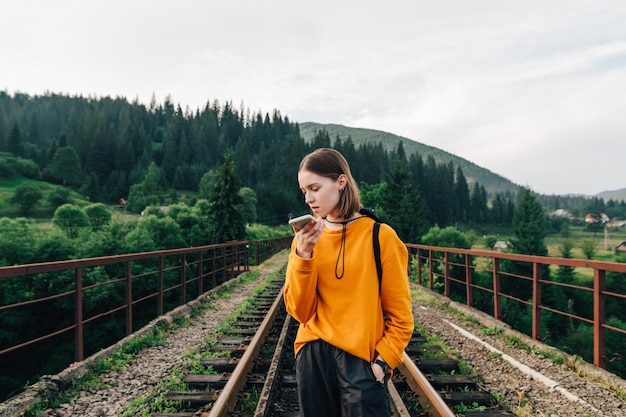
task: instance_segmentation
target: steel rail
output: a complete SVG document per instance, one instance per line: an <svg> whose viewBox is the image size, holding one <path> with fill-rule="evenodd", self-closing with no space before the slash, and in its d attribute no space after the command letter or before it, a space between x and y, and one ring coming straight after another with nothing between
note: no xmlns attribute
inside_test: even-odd
<svg viewBox="0 0 626 417"><path fill-rule="evenodd" d="M428 412L429 417L455 417L455 415L436 390L432 386L428 380L405 351L403 355L404 360L397 368L401 374L405 377L408 385L417 395L420 403L424 409Z"/></svg>
<svg viewBox="0 0 626 417"><path fill-rule="evenodd" d="M255 360L258 355L279 311L284 308L283 295L282 290L275 299L271 307L245 351L232 373L221 392L209 411L206 415L208 417L227 417L234 410L239 392L243 389L248 376L254 365Z"/></svg>
<svg viewBox="0 0 626 417"><path fill-rule="evenodd" d="M291 316L287 315L277 342L275 351L269 368L267 373L265 382L258 401L253 417L268 417L271 411L270 406L273 400L276 388L280 385L278 380L280 377L279 372L281 363L285 349L283 349L286 342L287 336L292 320L295 320ZM283 292L281 288L281 295Z"/></svg>

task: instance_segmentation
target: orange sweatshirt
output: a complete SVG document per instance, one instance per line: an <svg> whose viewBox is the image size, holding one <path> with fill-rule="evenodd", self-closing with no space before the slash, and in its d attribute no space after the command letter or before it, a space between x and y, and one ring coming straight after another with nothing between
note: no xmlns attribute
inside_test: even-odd
<svg viewBox="0 0 626 417"><path fill-rule="evenodd" d="M321 339L336 347L367 361L373 361L377 351L391 368L395 368L402 360L403 352L411 337L414 327L410 294L407 273L408 251L392 228L385 224L381 224L379 238L383 271L381 298L373 248L372 238L374 219L363 217L347 225L345 243L345 257L339 256L342 239L342 231L325 229L314 249L312 259L303 259L295 253L297 241L293 241L287 269L284 295L287 312L295 318L300 324L295 343L295 354L308 342ZM340 280L335 275L336 267L339 277L343 267L346 271Z"/></svg>

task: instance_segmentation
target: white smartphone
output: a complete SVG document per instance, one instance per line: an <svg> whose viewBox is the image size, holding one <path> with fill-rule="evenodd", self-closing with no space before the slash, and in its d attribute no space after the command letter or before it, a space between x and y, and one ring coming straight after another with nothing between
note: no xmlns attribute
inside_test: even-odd
<svg viewBox="0 0 626 417"><path fill-rule="evenodd" d="M307 224L311 221L316 219L310 214L306 214L289 220L289 224L293 226L295 229L299 230L301 229Z"/></svg>

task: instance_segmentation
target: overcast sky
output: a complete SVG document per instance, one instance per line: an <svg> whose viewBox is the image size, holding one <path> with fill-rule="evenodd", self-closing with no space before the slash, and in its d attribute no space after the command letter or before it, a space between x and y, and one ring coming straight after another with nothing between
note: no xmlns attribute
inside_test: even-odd
<svg viewBox="0 0 626 417"><path fill-rule="evenodd" d="M542 194L593 193L626 188L626 2L622 0L479 1L457 0L424 1L418 0L323 0L309 1L285 0L0 0L0 90L38 95L48 92L76 95L121 96L148 104L153 93L160 104L169 94L174 103L194 110L216 100L266 113L276 109L295 122L333 123L387 131L453 153Z"/></svg>

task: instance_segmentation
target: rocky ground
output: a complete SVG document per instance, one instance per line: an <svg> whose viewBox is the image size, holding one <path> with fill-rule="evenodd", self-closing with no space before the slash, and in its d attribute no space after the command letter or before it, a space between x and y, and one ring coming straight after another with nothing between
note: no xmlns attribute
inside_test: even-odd
<svg viewBox="0 0 626 417"><path fill-rule="evenodd" d="M558 351L507 328L484 314L471 311L462 305L448 301L427 291L419 290L419 295L414 296L414 313L416 322L423 324L431 335L435 335L462 361L472 368L487 390L495 393L517 416L577 417L626 416L626 403L617 396L615 392L626 394L626 381L566 355L565 364L559 365L537 352ZM534 349L520 349L506 343L507 335ZM497 328L503 328L501 335L486 335L484 330ZM461 312L462 315L452 314L450 310ZM468 315L477 320L467 320Z"/></svg>
<svg viewBox="0 0 626 417"><path fill-rule="evenodd" d="M485 335L477 321L467 321L452 313L450 308L473 315L488 329L497 325L486 316L467 311L461 305L449 304L442 298L415 288L415 320L427 328L430 334L438 336L459 359L472 367L487 389L493 392L519 416L596 416L626 416L626 404L607 387L612 385L622 392L626 392L626 384L608 374L599 372L593 367L578 363L574 366L558 365L542 356L506 344L502 335ZM214 300L212 308L191 319L193 325L176 330L165 345L142 350L122 371L114 371L102 376L100 385L81 392L66 404L39 412L39 417L67 417L71 416L96 417L130 415L128 411L133 400L155 396L159 394L159 382L171 375L172 369L182 364L182 355L202 344L207 335L226 318L227 314L236 309L251 296L259 281L255 281L233 286L228 296ZM284 251L260 267L260 279L281 268L288 256ZM0 405L0 417L21 415L17 400ZM509 357L523 364L507 362ZM529 345L538 344L527 339ZM136 411L135 416L141 416L141 411ZM461 332L466 330L473 338Z"/></svg>

